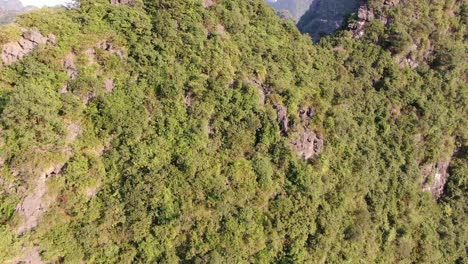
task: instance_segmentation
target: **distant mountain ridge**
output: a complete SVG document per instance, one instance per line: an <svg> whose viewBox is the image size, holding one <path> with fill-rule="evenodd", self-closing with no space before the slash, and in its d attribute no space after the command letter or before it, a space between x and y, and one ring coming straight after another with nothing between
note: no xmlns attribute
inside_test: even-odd
<svg viewBox="0 0 468 264"><path fill-rule="evenodd" d="M23 9L24 8L21 2L22 1L16 0L0 0L0 9L11 11L19 11Z"/></svg>
<svg viewBox="0 0 468 264"><path fill-rule="evenodd" d="M339 29L345 20L347 15L357 12L360 6L360 0L266 0L269 5L276 9L280 17L294 20L301 32L309 34L315 41L319 40L321 35L327 35L332 33Z"/></svg>
<svg viewBox="0 0 468 264"><path fill-rule="evenodd" d="M280 15L284 18L290 18L297 22L309 9L314 0L266 0L269 5L270 5L277 10Z"/></svg>
<svg viewBox="0 0 468 264"><path fill-rule="evenodd" d="M36 7L30 6L23 6L23 4L18 0L0 0L0 25L5 24L11 23L17 15L22 14L20 13L26 12L35 8Z"/></svg>

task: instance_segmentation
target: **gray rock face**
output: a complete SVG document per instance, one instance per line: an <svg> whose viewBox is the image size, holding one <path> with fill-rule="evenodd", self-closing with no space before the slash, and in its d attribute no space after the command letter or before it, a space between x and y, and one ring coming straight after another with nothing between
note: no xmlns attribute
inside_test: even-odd
<svg viewBox="0 0 468 264"><path fill-rule="evenodd" d="M110 0L110 3L114 5L131 5L135 3L135 0Z"/></svg>
<svg viewBox="0 0 468 264"><path fill-rule="evenodd" d="M104 87L106 91L107 92L109 93L113 91L115 87L114 79L108 78L106 78L104 82Z"/></svg>
<svg viewBox="0 0 468 264"><path fill-rule="evenodd" d="M311 107L305 107L307 108L300 109L298 114L301 120L300 125L298 129L299 130L298 137L291 141L291 145L294 150L302 159L307 160L312 158L316 156L321 153L323 148L324 142L323 136L315 132L309 128L311 120L315 115L315 109Z"/></svg>
<svg viewBox="0 0 468 264"><path fill-rule="evenodd" d="M74 80L78 77L79 73L77 68L75 64L75 60L76 60L75 56L73 53L69 53L65 58L63 61L63 65L67 71L67 74L70 80Z"/></svg>
<svg viewBox="0 0 468 264"><path fill-rule="evenodd" d="M314 132L308 128L305 128L304 130L297 139L291 141L292 147L299 156L305 160L309 159L316 156L321 153L324 144L324 140L321 135Z"/></svg>
<svg viewBox="0 0 468 264"><path fill-rule="evenodd" d="M216 0L202 0L203 7L205 8L209 8L213 6L214 4L215 6Z"/></svg>
<svg viewBox="0 0 468 264"><path fill-rule="evenodd" d="M304 160L308 160L317 156L322 152L324 144L324 140L323 136L309 128L312 119L315 115L315 110L311 107L304 108L299 110L300 123L294 124L289 124L287 109L287 107L277 104L273 105L277 112L277 118L282 136L288 136L289 130L293 131L292 135L293 139L289 141L294 152Z"/></svg>
<svg viewBox="0 0 468 264"><path fill-rule="evenodd" d="M429 164L425 166L422 170L423 177L422 186L423 190L431 193L434 199L437 200L441 197L444 192L444 189L448 179L449 175L448 171L449 171L450 160L439 161L437 164Z"/></svg>
<svg viewBox="0 0 468 264"><path fill-rule="evenodd" d="M43 36L42 34L37 31L24 31L23 36L19 41L14 42L10 42L3 45L1 58L5 65L10 65L13 63L18 61L35 50L40 44L45 44L48 42L55 44L56 40L55 36L51 35L47 36Z"/></svg>
<svg viewBox="0 0 468 264"><path fill-rule="evenodd" d="M289 124L287 113L287 108L284 106L277 104L275 104L274 107L277 111L277 120L279 124L281 133L285 136L288 132L289 128Z"/></svg>
<svg viewBox="0 0 468 264"><path fill-rule="evenodd" d="M123 59L124 55L123 56L123 51L120 49L115 48L113 43L108 41L105 41L98 44L98 48L102 49L112 54L116 55L122 59Z"/></svg>

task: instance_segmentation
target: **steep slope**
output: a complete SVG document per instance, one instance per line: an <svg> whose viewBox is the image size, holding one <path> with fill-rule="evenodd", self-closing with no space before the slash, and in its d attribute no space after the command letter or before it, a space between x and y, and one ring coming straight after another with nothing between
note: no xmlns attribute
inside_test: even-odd
<svg viewBox="0 0 468 264"><path fill-rule="evenodd" d="M0 262L36 261L64 263L353 263L462 263L466 262L466 124L466 59L464 33L464 5L450 1L454 16L443 26L436 26L431 34L442 35L447 45L434 47L434 55L443 51L448 58L460 55L459 61L443 60L413 69L399 64L394 48L396 43L385 41L385 28L376 32L373 23L365 23L365 32L358 41L348 31L325 39L317 46L298 31L292 22L279 19L263 0L244 1L83 0L77 10L45 9L22 15L16 23L0 28L2 54L18 43L28 43L30 48L14 61L2 61L0 73L0 174ZM434 197L423 187L440 174L449 175L441 197ZM443 18L447 10L446 5L429 4L432 14ZM421 6L408 5L415 11ZM458 49L444 50L451 45Z"/></svg>

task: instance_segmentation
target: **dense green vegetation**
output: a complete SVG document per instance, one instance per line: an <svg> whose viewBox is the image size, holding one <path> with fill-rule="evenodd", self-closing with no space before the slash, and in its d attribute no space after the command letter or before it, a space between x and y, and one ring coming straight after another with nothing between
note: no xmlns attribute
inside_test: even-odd
<svg viewBox="0 0 468 264"><path fill-rule="evenodd" d="M206 9L199 0L141 0L130 6L109 4L107 0L81 0L81 7L73 10L45 9L22 15L15 24L0 28L1 43L19 39L21 28L35 28L45 35L52 33L57 37L57 44L40 45L35 51L21 60L0 70L1 157L0 200L0 262L13 261L23 254L22 248L37 248L43 261L62 263L412 263L467 263L466 178L467 173L466 4L452 0L440 1L418 0L389 9L380 1L369 2L376 11L391 15L395 23L386 26L377 20L367 24L365 35L357 41L344 31L322 39L317 45L297 30L293 22L279 19L263 0L236 1L220 0ZM300 123L299 109L313 107L316 113L308 127L324 136L325 144L322 154L306 161L301 159L289 144L300 132L294 125L287 135L281 135L274 104L286 105L291 125ZM36 178L48 174L46 200L49 204L36 227L20 235L17 231L24 221L15 209L23 198L35 192ZM421 188L423 166L450 158L450 174L444 195L437 201ZM400 63L401 57L410 54L421 65L414 69ZM421 49L407 50L412 43L421 43ZM264 105L261 88L269 91ZM78 73L72 79L70 69Z"/></svg>

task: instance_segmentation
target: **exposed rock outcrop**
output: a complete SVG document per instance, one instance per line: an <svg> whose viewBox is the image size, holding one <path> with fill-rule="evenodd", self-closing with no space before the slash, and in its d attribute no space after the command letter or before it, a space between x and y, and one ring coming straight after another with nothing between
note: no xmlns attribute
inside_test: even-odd
<svg viewBox="0 0 468 264"><path fill-rule="evenodd" d="M423 179L422 184L423 191L430 192L435 200L438 200L442 195L449 176L449 170L450 160L444 160L434 164L429 164L425 166L422 170Z"/></svg>
<svg viewBox="0 0 468 264"><path fill-rule="evenodd" d="M90 64L93 64L97 62L96 57L96 49L94 48L90 48L86 49L83 53L89 58L90 62Z"/></svg>
<svg viewBox="0 0 468 264"><path fill-rule="evenodd" d="M23 220L22 224L18 227L17 232L18 234L22 234L33 229L37 226L42 215L48 208L50 204L50 201L46 199L47 187L46 182L48 178L53 177L60 174L65 164L63 163L53 167L52 167L39 176L31 187L32 190L30 194L26 195L22 201L18 204L16 209L17 213L21 216Z"/></svg>
<svg viewBox="0 0 468 264"><path fill-rule="evenodd" d="M274 107L276 109L277 113L277 120L279 124L281 133L283 135L287 135L287 134L289 130L289 123L287 111L287 107L277 104L275 104Z"/></svg>
<svg viewBox="0 0 468 264"><path fill-rule="evenodd" d="M104 82L104 87L106 91L107 92L109 93L113 91L115 87L114 79L110 78L106 78Z"/></svg>
<svg viewBox="0 0 468 264"><path fill-rule="evenodd" d="M202 4L204 8L209 8L215 5L216 4L216 0L202 0Z"/></svg>
<svg viewBox="0 0 468 264"><path fill-rule="evenodd" d="M351 23L348 27L351 32L353 36L353 38L358 39L364 35L365 27L366 24L373 20L374 20L374 14L373 10L368 7L368 6L364 4L359 9L357 13L358 21Z"/></svg>
<svg viewBox="0 0 468 264"><path fill-rule="evenodd" d="M75 63L76 57L73 53L69 53L65 58L63 61L63 65L67 71L67 74L70 80L75 80L78 76L79 73Z"/></svg>
<svg viewBox="0 0 468 264"><path fill-rule="evenodd" d="M67 77L68 75L69 80L65 86L61 89L60 93L67 93L70 87L70 82L78 78L79 73L75 63L76 57L74 53L69 53L63 60L63 65L67 72Z"/></svg>
<svg viewBox="0 0 468 264"><path fill-rule="evenodd" d="M299 110L299 117L300 117L302 122L306 125L309 125L311 120L315 115L315 109L312 107L308 107Z"/></svg>
<svg viewBox="0 0 468 264"><path fill-rule="evenodd" d="M135 2L135 0L110 0L110 3L114 5L133 5Z"/></svg>
<svg viewBox="0 0 468 264"><path fill-rule="evenodd" d="M113 43L109 41L103 41L97 45L98 47L99 48L104 50L112 54L116 55L121 59L125 58L124 57L124 54L122 49L115 48Z"/></svg>
<svg viewBox="0 0 468 264"><path fill-rule="evenodd" d="M299 134L299 138L291 141L292 147L299 156L305 160L309 159L316 156L321 153L324 143L324 139L320 134L316 133L308 128L304 128L303 132Z"/></svg>
<svg viewBox="0 0 468 264"><path fill-rule="evenodd" d="M368 23L376 19L380 20L385 26L389 26L393 21L383 12L379 12L377 13L370 7L364 2L361 2L359 8L357 12L357 21L348 25L348 28L352 34L355 39L358 39L364 35L365 27ZM389 8L394 7L400 3L400 0L386 0L384 3L384 7Z"/></svg>
<svg viewBox="0 0 468 264"><path fill-rule="evenodd" d="M2 50L2 60L5 65L10 65L20 60L24 57L32 52L41 44L45 44L49 42L56 45L56 37L50 33L47 37L43 35L39 32L34 30L24 30L23 35L21 39L17 41L4 44Z"/></svg>
<svg viewBox="0 0 468 264"><path fill-rule="evenodd" d="M80 125L76 123L71 123L67 125L67 131L68 133L67 138L67 142L72 142L82 133L82 129Z"/></svg>
<svg viewBox="0 0 468 264"><path fill-rule="evenodd" d="M283 136L287 136L289 131L293 131L293 138L290 142L292 148L298 156L305 160L308 160L319 155L322 151L324 144L324 139L322 135L309 128L311 121L315 115L315 110L311 107L307 107L299 110L298 114L301 120L296 124L290 124L288 118L287 107L276 104L273 106L277 111L277 120L280 127L280 131Z"/></svg>
<svg viewBox="0 0 468 264"><path fill-rule="evenodd" d="M311 107L305 107L307 108L300 109L298 114L301 120L300 124L297 128L298 132L298 137L291 141L292 147L299 156L305 160L307 160L316 156L321 153L323 148L324 142L323 136L315 132L309 128L311 121L315 115L315 109Z"/></svg>
<svg viewBox="0 0 468 264"><path fill-rule="evenodd" d="M40 252L40 250L38 246L33 247L35 248L31 248L29 249L25 247L24 246L22 250L23 252L23 257L20 258L12 262L12 263L19 264L41 264L45 263L43 262L39 252Z"/></svg>

